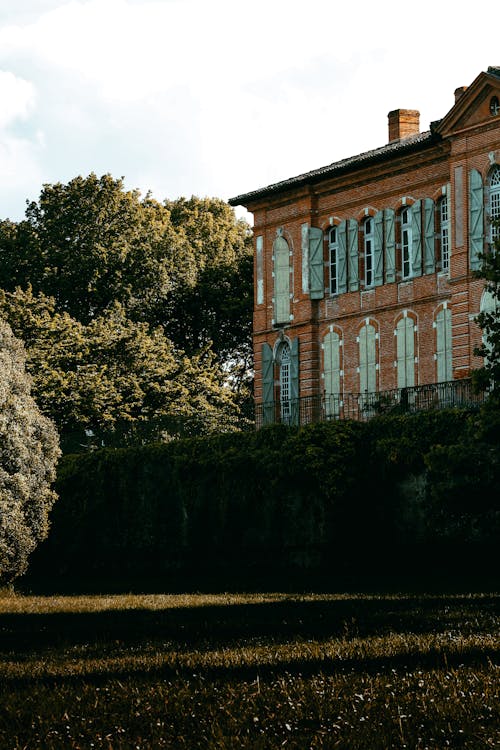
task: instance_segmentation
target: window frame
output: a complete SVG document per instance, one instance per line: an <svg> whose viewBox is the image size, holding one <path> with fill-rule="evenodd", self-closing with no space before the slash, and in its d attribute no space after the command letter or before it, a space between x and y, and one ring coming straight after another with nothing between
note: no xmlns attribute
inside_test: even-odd
<svg viewBox="0 0 500 750"><path fill-rule="evenodd" d="M375 252L375 233L374 218L371 216L367 216L363 222L363 239L364 261L364 276L365 288L372 288L375 284L375 270L374 266Z"/></svg>
<svg viewBox="0 0 500 750"><path fill-rule="evenodd" d="M450 267L450 227L449 204L448 195L446 194L439 199L438 204L440 255L441 271L448 272Z"/></svg>
<svg viewBox="0 0 500 750"><path fill-rule="evenodd" d="M400 216L401 257L401 278L403 281L411 279L413 275L412 260L412 252L413 248L412 239L412 215L411 206L405 206L401 209ZM405 272L405 268L407 268L407 272Z"/></svg>
<svg viewBox="0 0 500 750"><path fill-rule="evenodd" d="M329 290L331 295L338 295L339 293L339 252L339 228L337 225L333 225L328 232L328 247L329 257L328 261L329 265ZM336 238L332 241L332 235Z"/></svg>

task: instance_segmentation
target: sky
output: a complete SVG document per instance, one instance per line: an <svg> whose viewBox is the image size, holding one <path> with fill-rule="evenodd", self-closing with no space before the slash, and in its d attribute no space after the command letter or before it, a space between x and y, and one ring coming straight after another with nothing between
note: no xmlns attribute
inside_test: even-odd
<svg viewBox="0 0 500 750"><path fill-rule="evenodd" d="M455 88L468 85L490 65L500 65L500 50L496 52L493 33L500 19L499 0L477 0L466 7L434 0L406 3L396 0L300 0L23 0L0 0L0 219L22 220L28 201L37 200L44 183L64 182L94 172L124 178L126 188L149 192L159 201L190 195L229 198L387 144L387 113L395 108L419 109L421 131L453 107ZM237 214L252 220L242 209Z"/></svg>

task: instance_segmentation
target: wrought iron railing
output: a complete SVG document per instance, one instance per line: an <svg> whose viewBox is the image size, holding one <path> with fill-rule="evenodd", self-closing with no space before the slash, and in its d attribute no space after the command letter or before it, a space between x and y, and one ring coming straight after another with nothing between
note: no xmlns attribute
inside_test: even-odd
<svg viewBox="0 0 500 750"><path fill-rule="evenodd" d="M297 425L341 419L349 419L365 421L376 415L392 413L413 413L435 409L454 408L477 408L486 400L487 392L476 392L470 379L458 380L376 392L355 393L309 396L293 399L257 404L255 408L255 422L257 429L267 424L282 423Z"/></svg>

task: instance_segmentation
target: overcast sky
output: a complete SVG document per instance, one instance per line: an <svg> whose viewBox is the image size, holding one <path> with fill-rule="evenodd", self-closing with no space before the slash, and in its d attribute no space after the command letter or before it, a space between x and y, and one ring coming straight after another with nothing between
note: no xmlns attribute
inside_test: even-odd
<svg viewBox="0 0 500 750"><path fill-rule="evenodd" d="M428 0L408 4L397 0L347 0L115 0L0 0L0 218L22 219L28 199L37 199L43 183L66 182L78 175L111 173L115 177L124 177L126 186L152 192L157 199L210 195L226 199L387 143L387 112L400 107L420 110L422 130L427 130L431 121L442 118L453 105L455 88L469 84L490 65L500 65L496 42L500 10L499 0L478 0L466 5Z"/></svg>

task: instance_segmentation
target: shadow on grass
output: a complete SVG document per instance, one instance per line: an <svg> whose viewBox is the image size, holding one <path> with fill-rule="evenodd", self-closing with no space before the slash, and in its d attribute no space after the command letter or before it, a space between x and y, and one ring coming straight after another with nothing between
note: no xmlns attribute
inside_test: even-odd
<svg viewBox="0 0 500 750"><path fill-rule="evenodd" d="M465 596L370 599L357 598L333 600L322 599L311 601L291 600L242 604L223 604L159 609L129 609L88 612L20 613L0 613L0 652L17 654L39 652L45 649L62 648L69 645L97 644L101 650L119 644L123 648L147 643L172 650L176 647L189 648L237 644L247 640L280 641L323 639L342 636L363 637L402 632L420 634L459 630L462 636L497 628L500 615L500 594L475 598Z"/></svg>

